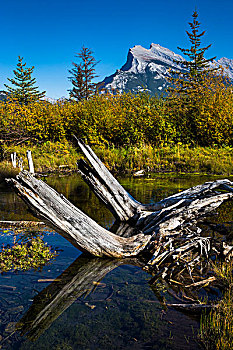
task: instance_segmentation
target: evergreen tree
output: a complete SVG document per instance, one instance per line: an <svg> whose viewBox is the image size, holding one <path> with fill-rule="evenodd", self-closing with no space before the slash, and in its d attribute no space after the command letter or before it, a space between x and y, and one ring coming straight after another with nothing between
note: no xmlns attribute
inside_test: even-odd
<svg viewBox="0 0 233 350"><path fill-rule="evenodd" d="M205 31L199 32L200 23L197 21L198 14L195 10L192 15L193 20L189 25L191 29L190 33L186 30L191 46L189 49L178 48L184 55L188 57L188 61L182 60L183 61L173 60L182 67L182 71L173 71L170 80L171 85L168 89L168 97L166 102L176 129L177 135L177 141L191 144L195 141L202 145L204 141L200 139L198 135L199 116L202 112L206 97L208 94L210 86L215 86L221 73L216 74L216 71L220 68L215 68L211 64L216 57L206 59L204 55L211 45L205 47L201 47L201 39L205 33Z"/></svg>
<svg viewBox="0 0 233 350"><path fill-rule="evenodd" d="M73 69L69 70L69 72L72 76L68 78L72 83L73 87L70 91L70 98L73 98L79 101L83 99L87 99L95 93L96 89L96 84L91 81L98 75L95 75L95 67L97 63L95 59L92 55L93 53L89 48L83 47L80 52L74 57L78 57L81 61L80 63L71 62L74 67Z"/></svg>
<svg viewBox="0 0 233 350"><path fill-rule="evenodd" d="M73 86L72 90L68 90L70 91L70 98L79 101L85 98L84 82L82 69L81 64L79 64L72 62L72 63L74 66L75 67L71 70L68 71L72 74L73 74L73 77L69 78L71 81L73 85Z"/></svg>
<svg viewBox="0 0 233 350"><path fill-rule="evenodd" d="M216 57L214 57L207 59L203 56L206 52L211 46L211 44L205 47L201 47L201 38L205 33L205 31L199 33L200 22L197 21L198 14L195 10L193 14L193 21L189 23L190 29L191 27L191 32L186 31L190 41L191 45L190 49L178 48L190 60L184 61L173 60L174 62L182 66L183 68L182 72L172 71L172 76L170 81L174 87L169 88L170 93L175 90L179 93L183 92L188 93L194 89L198 89L198 85L201 84L205 76L209 73L214 71L218 69L210 66L210 63L212 63Z"/></svg>
<svg viewBox="0 0 233 350"><path fill-rule="evenodd" d="M11 83L11 84L16 87L11 87L5 84L4 84L10 96L11 97L18 100L19 102L23 104L27 104L30 102L38 101L40 99L45 96L45 91L41 92L39 92L38 87L35 86L36 80L35 78L32 78L32 74L35 67L33 65L31 68L27 68L25 63L23 63L23 57L18 56L18 60L17 69L12 71L14 72L15 78L9 79L11 78L7 78Z"/></svg>

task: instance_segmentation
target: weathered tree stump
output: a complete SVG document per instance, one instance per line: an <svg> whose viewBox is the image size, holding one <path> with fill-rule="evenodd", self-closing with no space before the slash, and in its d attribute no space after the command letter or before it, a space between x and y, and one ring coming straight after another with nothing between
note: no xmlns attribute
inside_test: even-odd
<svg viewBox="0 0 233 350"><path fill-rule="evenodd" d="M232 183L227 179L204 183L168 197L154 204L142 204L129 195L126 191L112 175L91 149L80 140L78 141L79 146L91 165L82 160L77 165L83 178L95 193L107 206L118 220L124 224L124 235L114 234L99 225L71 203L62 195L58 193L42 181L37 179L28 172L24 171L19 174L16 179L8 179L7 182L12 185L15 190L37 216L54 228L80 250L96 256L105 256L117 258L131 257L142 253L151 253L152 257L148 262L148 267L160 261L168 260L172 256L178 256L196 248L207 251L211 244L206 244L206 240L200 237L201 230L198 225L201 219L214 210L225 201L232 198L233 194ZM177 236L182 237L184 247L177 248L173 243ZM167 244L167 248L160 257L160 247Z"/></svg>
<svg viewBox="0 0 233 350"><path fill-rule="evenodd" d="M183 290L182 295L187 296L188 304L179 298L179 304L167 304L167 306L196 312L205 309L210 309L212 305L199 304L198 297L193 298L193 291L216 281L216 277L201 272L208 271L208 257L213 254L231 259L233 252L233 247L224 242L217 243L210 237L201 237L202 230L199 223L214 210L225 201L232 198L233 194L232 183L227 179L204 183L168 197L154 204L143 204L132 198L111 174L91 149L79 139L78 144L91 165L82 160L77 165L83 178L95 193L107 206L119 222L119 228L115 234L103 228L77 208L62 195L58 193L44 182L35 178L31 173L24 171L19 174L16 179L6 180L26 203L35 215L53 228L80 250L98 257L109 257L113 259L103 259L82 257L49 286L40 293L29 310L17 325L23 334L27 333L30 338L35 339L77 298L82 296L85 290L91 291L95 285L93 282L99 282L107 272L124 263L135 264L152 274L150 282L152 289L156 287L157 280L162 278L169 287L175 290L177 286Z"/></svg>
<svg viewBox="0 0 233 350"><path fill-rule="evenodd" d="M11 179L7 181L11 183L15 190L27 204L34 214L52 227L75 246L82 251L88 252L96 256L109 256L118 258L137 255L140 251L144 249L150 238L151 237L141 234L128 238L120 237L110 232L99 225L71 203L62 195L58 193L44 182L35 178L33 175L28 172L23 171L17 176L17 180Z"/></svg>

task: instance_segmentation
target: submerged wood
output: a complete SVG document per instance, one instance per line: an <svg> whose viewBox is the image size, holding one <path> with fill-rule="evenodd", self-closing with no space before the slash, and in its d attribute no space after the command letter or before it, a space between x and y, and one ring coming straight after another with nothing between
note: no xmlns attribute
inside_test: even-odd
<svg viewBox="0 0 233 350"><path fill-rule="evenodd" d="M81 255L59 276L55 279L37 295L34 298L33 303L16 325L16 329L20 331L21 335L26 335L29 339L34 341L39 338L63 312L75 302L79 302L93 309L102 301L108 300L109 296L100 300L98 298L91 301L91 305L85 298L96 290L101 284L101 280L110 272L116 268L125 264L136 266L143 268L145 264L137 258L117 259L105 259ZM204 309L209 310L218 307L218 305L204 304L195 299L191 304L178 297L179 303L177 304L165 303L167 301L157 294L161 292L157 291L152 286L152 290L158 299L149 302L161 303L162 306L175 308L182 312L202 312ZM141 301L143 301L143 295L141 295ZM165 294L163 290L162 295ZM172 294L174 298L176 295Z"/></svg>
<svg viewBox="0 0 233 350"><path fill-rule="evenodd" d="M200 220L214 210L225 201L233 197L232 183L227 179L204 183L168 197L154 204L142 204L129 195L108 170L88 145L85 145L83 141L77 140L79 146L91 165L82 160L78 164L79 171L84 179L95 193L107 206L119 221L128 223L122 230L122 234L114 234L99 225L71 203L62 195L58 193L42 181L37 179L31 174L25 171L21 172L16 179L7 180L36 215L53 227L74 245L84 252L88 252L96 256L107 256L119 258L134 256L142 252L152 252L153 258L148 262L150 266L152 261L162 261L173 255L177 256L177 252L181 253L187 246L189 251L198 247L203 251L203 243L198 243L201 230L198 226ZM163 238L169 237L173 238L178 235L184 236L186 247L178 249L174 246L160 257L157 253L159 244L164 244Z"/></svg>
<svg viewBox="0 0 233 350"><path fill-rule="evenodd" d="M215 309L219 307L219 304L166 304L167 307L171 307L181 311L196 313L201 313L204 311L202 310L208 311L212 311L210 310Z"/></svg>
<svg viewBox="0 0 233 350"><path fill-rule="evenodd" d="M0 221L0 228L10 228L10 227L25 228L32 227L45 226L45 223L40 221Z"/></svg>

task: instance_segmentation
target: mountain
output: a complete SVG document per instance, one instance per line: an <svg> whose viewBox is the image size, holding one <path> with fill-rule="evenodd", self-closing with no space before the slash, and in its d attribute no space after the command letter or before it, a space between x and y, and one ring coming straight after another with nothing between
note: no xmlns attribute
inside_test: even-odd
<svg viewBox="0 0 233 350"><path fill-rule="evenodd" d="M46 97L43 97L40 99L51 103L52 104L54 104L58 102L58 101L62 101L66 99L65 97L61 97L60 99L56 99L45 96ZM0 101L6 101L8 93L6 91L2 90L0 90Z"/></svg>
<svg viewBox="0 0 233 350"><path fill-rule="evenodd" d="M53 98L46 96L45 96L40 99L48 102L52 104L56 104L58 102L62 102L67 100L68 99L64 96L63 96L58 99Z"/></svg>
<svg viewBox="0 0 233 350"><path fill-rule="evenodd" d="M224 68L228 76L231 80L233 83L233 59L229 59L224 57L222 58L217 61L216 62Z"/></svg>
<svg viewBox="0 0 233 350"><path fill-rule="evenodd" d="M1 90L0 93L0 101L6 101L7 97L7 93L5 91Z"/></svg>
<svg viewBox="0 0 233 350"><path fill-rule="evenodd" d="M55 104L57 101L58 100L47 96L45 96L40 99L47 102L48 102L52 104Z"/></svg>
<svg viewBox="0 0 233 350"><path fill-rule="evenodd" d="M169 71L170 69L179 71L183 69L181 64L174 63L174 60L179 61L186 61L183 57L173 52L172 51L157 44L151 43L150 49L146 49L139 45L129 49L126 63L113 74L105 78L99 85L100 87L112 92L112 91L116 90L121 93L131 91L133 92L146 91L152 94L160 94L165 91L167 84L168 86L167 78L170 74ZM233 83L233 59L222 58L214 63L218 66L220 65L225 68Z"/></svg>

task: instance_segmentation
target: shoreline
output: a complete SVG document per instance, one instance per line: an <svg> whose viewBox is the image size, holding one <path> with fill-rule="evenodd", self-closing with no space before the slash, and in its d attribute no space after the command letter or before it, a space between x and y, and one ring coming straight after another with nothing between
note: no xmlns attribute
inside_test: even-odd
<svg viewBox="0 0 233 350"><path fill-rule="evenodd" d="M190 147L178 144L179 145L169 145L162 147L153 147L149 145L121 147L91 146L98 156L109 170L115 175L137 176L138 171L140 176L146 176L149 174L162 174L167 173L229 176L233 175L233 148L229 147L216 148L204 147ZM14 169L10 160L10 154L15 151L19 157L22 157L25 170L28 169L26 154L27 149L32 150L32 156L36 173L44 176L52 174L71 174L77 171L76 163L82 156L69 142L61 143L59 142L53 143L38 145L40 146L30 145L5 147L4 151L4 160L0 162L0 178L13 177L20 171L18 168Z"/></svg>

